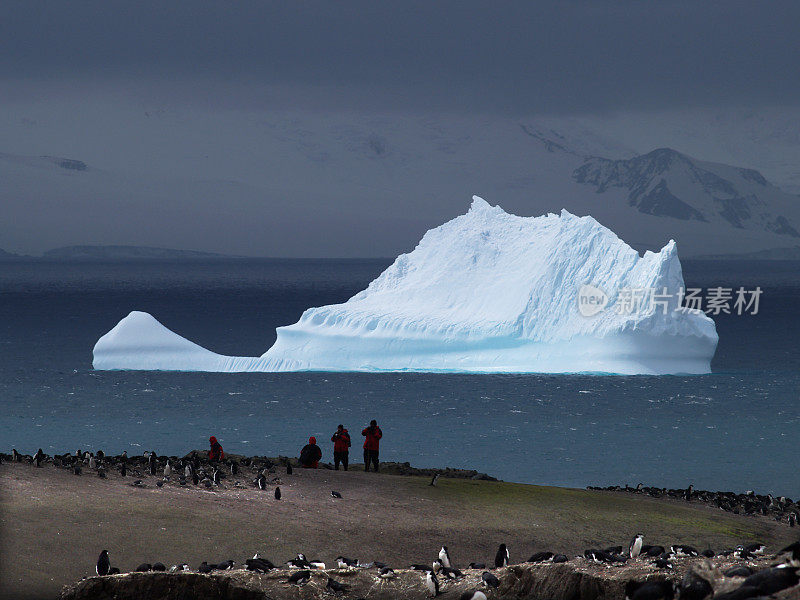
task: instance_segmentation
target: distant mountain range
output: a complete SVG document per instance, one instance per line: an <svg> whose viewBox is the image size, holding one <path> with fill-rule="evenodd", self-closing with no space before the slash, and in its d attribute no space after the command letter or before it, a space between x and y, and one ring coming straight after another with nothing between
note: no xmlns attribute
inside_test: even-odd
<svg viewBox="0 0 800 600"><path fill-rule="evenodd" d="M0 261L115 261L158 260L181 261L204 260L236 259L244 257L197 251L120 245L105 246L82 245L56 248L46 251L41 257L13 254L0 249Z"/></svg>
<svg viewBox="0 0 800 600"><path fill-rule="evenodd" d="M794 256L800 239L800 197L777 187L755 169L701 160L670 147L639 153L578 121L558 118L524 120L502 117L324 114L285 111L281 113L158 113L157 117L125 113L127 132L136 132L130 144L114 139L114 152L98 152L108 141L102 131L81 139L85 153L60 158L55 151L37 156L0 152L0 207L10 218L0 219L0 244L10 249L33 248L39 240L66 247L44 254L50 260L212 259L220 255L164 248L224 248L234 255L267 256L386 257L409 251L427 230L465 212L474 193L517 215L537 215L566 209L576 215L591 215L639 251L658 249L675 238L680 256ZM51 134L45 126L31 125L15 133L22 145L37 137L43 146ZM136 242L136 247L111 246L121 237ZM100 246L73 246L85 239L95 240Z"/></svg>

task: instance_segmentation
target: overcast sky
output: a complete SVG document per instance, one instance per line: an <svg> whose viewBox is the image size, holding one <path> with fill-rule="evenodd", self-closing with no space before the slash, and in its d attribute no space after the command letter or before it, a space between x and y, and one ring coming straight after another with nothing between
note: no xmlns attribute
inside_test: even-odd
<svg viewBox="0 0 800 600"><path fill-rule="evenodd" d="M800 89L798 73L800 2L713 2L604 2L477 2L470 0L410 2L300 2L109 1L47 2L5 0L0 6L0 71L5 86L17 79L145 82L155 79L216 81L220 103L257 102L249 95L236 98L238 86L307 86L318 90L302 94L303 103L328 105L332 102L526 112L546 110L584 111L687 104L795 103Z"/></svg>
<svg viewBox="0 0 800 600"><path fill-rule="evenodd" d="M4 0L0 12L0 249L36 253L57 246L89 243L151 245L258 255L389 255L412 246L423 231L464 210L472 193L488 193L528 214L562 208L557 202L525 203L540 177L519 124L530 116L599 115L640 153L666 144L664 133L636 135L641 127L613 119L638 112L638 124L655 123L646 111L738 107L797 107L800 96L800 4L796 2L652 2L326 1L62 1ZM740 148L739 137L701 146L703 158L753 167L746 157L766 155L759 149L714 155L714 148ZM761 167L800 176L780 162L796 156L767 140L776 149ZM53 156L85 161L87 172L66 172L41 158ZM770 135L795 148L800 129L779 126ZM424 123L390 119L392 114L434 116ZM735 128L738 112L723 125ZM436 121L444 113L461 120Z"/></svg>

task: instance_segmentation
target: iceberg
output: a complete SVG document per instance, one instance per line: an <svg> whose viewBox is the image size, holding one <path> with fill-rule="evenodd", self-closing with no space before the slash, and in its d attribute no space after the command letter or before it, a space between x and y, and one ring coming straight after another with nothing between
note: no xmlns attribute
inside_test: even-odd
<svg viewBox="0 0 800 600"><path fill-rule="evenodd" d="M512 373L708 374L718 340L714 321L700 311L679 306L685 284L675 242L671 240L660 252L641 255L590 216L578 217L566 211L532 218L512 215L476 196L468 212L426 233L412 252L401 255L365 289L344 303L307 309L296 324L277 328L277 342L261 357L220 356L177 335L146 313L132 312L95 344L93 368L238 372L245 371L392 371Z"/></svg>

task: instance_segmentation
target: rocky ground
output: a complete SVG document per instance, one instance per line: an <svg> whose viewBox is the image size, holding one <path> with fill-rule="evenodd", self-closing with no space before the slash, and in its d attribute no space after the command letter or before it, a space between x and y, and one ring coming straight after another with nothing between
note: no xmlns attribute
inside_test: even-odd
<svg viewBox="0 0 800 600"><path fill-rule="evenodd" d="M233 560L240 566L257 551L278 565L302 552L331 566L339 553L365 562L379 560L397 569L404 596L369 570L334 574L352 585L352 597L410 597L422 590L420 574L399 571L412 563L430 563L443 543L448 545L457 567L473 562L491 563L499 542L509 545L512 563L522 562L534 552L548 550L574 557L587 548L626 544L635 532L645 533L645 543L668 545L677 542L718 549L760 540L774 551L796 540L798 530L764 515L735 515L716 508L671 498L658 499L606 491L575 490L490 481L471 471L443 478L431 487L429 475L372 474L354 468L350 472L296 469L289 476L280 460L265 470L269 483L263 492L252 483L265 464L263 458L240 465L239 473L210 486L179 483L174 474L168 482L137 464L123 478L116 468L108 468L103 479L85 464L80 476L49 461L39 468L25 461L0 463L0 581L5 598L56 598L62 587L93 575L99 550L109 549L112 566L129 573L141 563L188 564L194 569L203 561ZM85 581L66 595L78 598L96 585L114 586L114 581L183 587L214 585L231 590L244 581L258 597L320 597L326 580L320 572L304 588L286 585L286 572L258 575L239 570L210 575L188 574L122 575ZM524 588L539 584L514 566L506 572L520 581L502 584L521 591L509 597L525 597ZM624 573L615 567L592 565L574 558L568 565L602 573ZM448 596L474 584L481 571L475 571L459 584L448 584ZM562 565L531 567L561 571ZM653 565L642 563L649 573L659 573ZM283 491L281 501L273 496L277 486ZM340 492L343 498L332 498L332 490ZM401 465L395 473L411 469Z"/></svg>

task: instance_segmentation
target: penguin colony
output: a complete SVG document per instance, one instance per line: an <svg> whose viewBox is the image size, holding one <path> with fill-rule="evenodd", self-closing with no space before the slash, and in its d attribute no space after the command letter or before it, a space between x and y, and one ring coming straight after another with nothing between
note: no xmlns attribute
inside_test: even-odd
<svg viewBox="0 0 800 600"><path fill-rule="evenodd" d="M622 492L643 495L655 498L669 498L708 505L733 514L772 516L776 521L785 523L792 527L797 526L800 521L800 501L795 501L785 496L775 497L771 494L763 495L757 494L750 490L743 493L737 493L729 491L713 491L697 490L691 485L684 489L673 489L650 487L639 483L636 487L626 486L609 486L605 487L587 486L588 490Z"/></svg>
<svg viewBox="0 0 800 600"><path fill-rule="evenodd" d="M680 582L658 577L639 581L630 579L625 585L625 600L743 600L771 595L795 587L800 591L800 540L784 548L772 557L776 561L770 567L757 571L743 565L732 567L722 573L709 559L694 565ZM319 583L325 581L325 590L335 594L347 594L351 586L333 578L322 561L308 559L302 552L279 567L257 553L251 558L245 560L244 569L260 573L286 570L285 585L304 586L314 579L314 573L322 571ZM673 545L668 552L660 546L643 545L643 534L636 534L625 552L623 546L613 546L603 550L589 549L578 559L608 564L645 560L656 555L654 548L674 557L708 556L708 551L701 553L687 545ZM461 580L467 575L453 566L448 547L443 545L430 567L423 564L412 564L410 570L421 571L421 585L430 597L435 598L446 591L448 582ZM339 555L335 560L338 571L371 570L377 585L396 577L394 570L379 561L365 563ZM481 573L479 587L461 592L460 600L486 600L496 594L502 579L487 569ZM216 563L202 562L195 571L206 574L238 568L232 559ZM162 571L177 572L191 570L187 564L173 565L168 569L163 563L144 563L135 568L137 572ZM101 576L120 574L120 569L112 567L108 551L103 549L97 561L96 572ZM547 563L568 562L567 556L544 551L530 557L526 563ZM766 549L763 544L738 545L732 552L760 556L765 554ZM495 568L500 569L508 564L510 553L505 544L500 544L495 559Z"/></svg>
<svg viewBox="0 0 800 600"><path fill-rule="evenodd" d="M122 477L131 477L133 486L146 487L141 478L147 474L160 477L156 483L159 488L165 484L202 486L209 488L221 486L228 473L235 477L243 467L254 473L253 487L264 491L272 489L275 500L281 499L279 468L289 475L293 472L287 458L277 462L264 458L244 458L213 464L196 452L182 458L157 456L155 452L146 452L139 456L106 456L101 450L94 453L78 450L73 453L49 456L40 449L33 455L24 455L13 449L11 455L0 453L0 461L27 463L39 469L49 462L78 476L91 475L106 479L108 471L116 471ZM626 600L673 600L676 595L682 600L739 600L772 594L798 585L800 574L800 541L783 549L772 558L780 560L769 568L755 572L745 564L717 574L713 569L693 570L677 585L665 577L639 582L630 580L626 586ZM608 566L624 564L630 561L646 561L666 574L673 570L675 559L701 556L709 560L717 556L745 560L764 556L767 548L761 543L744 544L717 552L707 549L700 551L683 543L666 546L644 544L644 535L636 534L628 545L588 549L577 559ZM614 486L592 490L618 491L706 503L734 513L773 515L793 528L800 519L800 507L789 498L757 495L753 493L709 492L693 490L693 485L680 491L646 487L641 484L635 488ZM421 572L421 584L432 598L440 595L451 581L461 580L466 575L454 566L447 546L443 546L430 564L414 564L407 568ZM245 561L244 568L250 571L265 572L283 568L292 570L285 583L300 586L312 580L312 572L326 570L326 565L320 560L308 560L302 553L278 567L258 554ZM468 569L482 570L480 588L462 593L461 600L482 600L501 585L501 580L480 562L471 562ZM397 576L392 568L378 561L362 562L340 556L336 558L338 569L375 569L375 581L388 581ZM527 563L563 563L571 560L565 555L543 550L528 558ZM104 550L97 559L96 572L99 576L120 574L120 568L112 566L108 552ZM168 569L162 562L139 564L134 571L190 571L188 564L173 565ZM201 573L235 569L236 562L230 559L214 563L202 562L195 570ZM492 566L499 570L512 564L509 549L500 543ZM328 576L325 589L336 594L347 592L348 586ZM343 496L332 489L331 497L339 499Z"/></svg>

